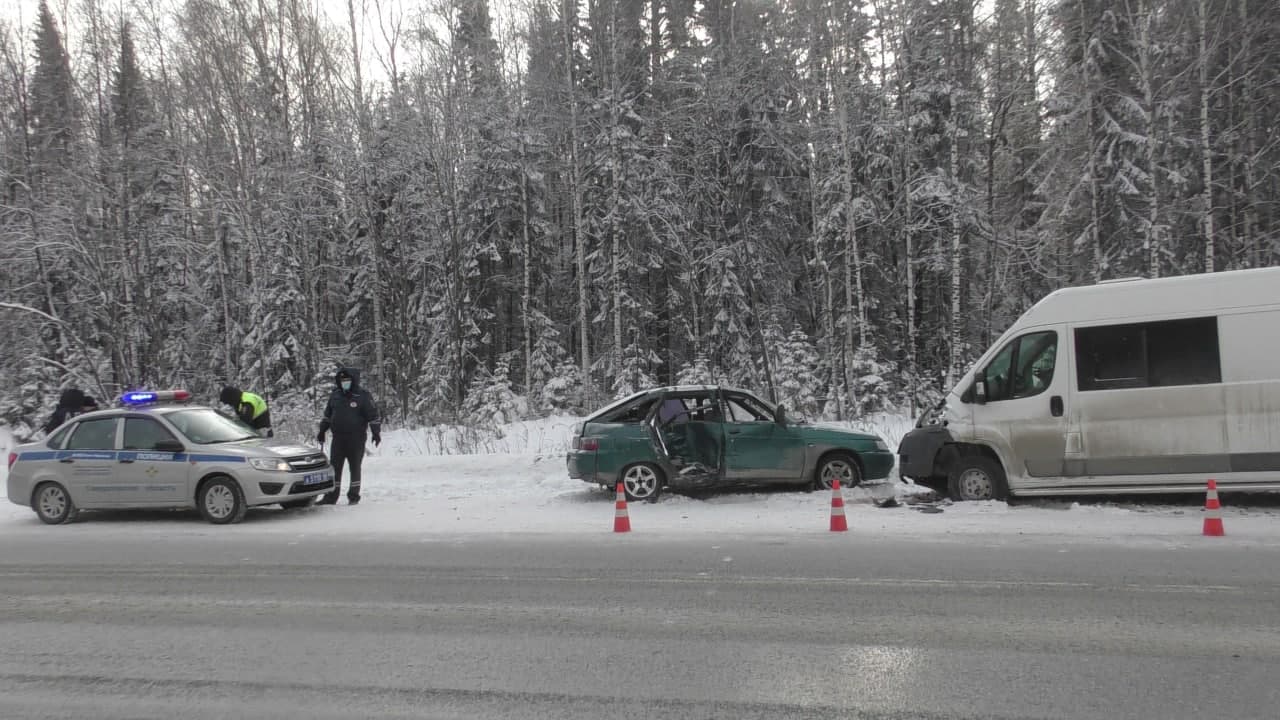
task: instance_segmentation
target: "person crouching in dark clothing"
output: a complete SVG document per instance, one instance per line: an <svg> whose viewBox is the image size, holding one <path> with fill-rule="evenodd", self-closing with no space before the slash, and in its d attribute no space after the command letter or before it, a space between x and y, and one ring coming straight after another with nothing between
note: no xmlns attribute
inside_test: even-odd
<svg viewBox="0 0 1280 720"><path fill-rule="evenodd" d="M335 472L335 483L332 491L322 497L319 504L336 504L340 492L344 463L349 469L348 503L354 505L360 501L361 481L361 468L367 434L371 430L374 446L380 445L380 420L374 397L359 385L359 371L352 368L342 368L335 375L335 388L328 399L317 438L323 448L327 431L332 430L333 440L330 449L330 460Z"/></svg>
<svg viewBox="0 0 1280 720"><path fill-rule="evenodd" d="M77 415L98 410L99 406L94 398L75 388L69 388L62 391L57 407L42 428L46 435L51 434L58 428Z"/></svg>

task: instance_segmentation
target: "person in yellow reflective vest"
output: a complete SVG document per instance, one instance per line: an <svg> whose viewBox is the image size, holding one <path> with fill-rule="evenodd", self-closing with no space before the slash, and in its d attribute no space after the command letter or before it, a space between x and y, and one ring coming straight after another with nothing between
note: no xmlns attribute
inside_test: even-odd
<svg viewBox="0 0 1280 720"><path fill-rule="evenodd" d="M246 392L232 386L224 386L221 392L220 397L221 402L233 407L238 418L255 430L263 437L273 437L270 414L266 400L257 394Z"/></svg>

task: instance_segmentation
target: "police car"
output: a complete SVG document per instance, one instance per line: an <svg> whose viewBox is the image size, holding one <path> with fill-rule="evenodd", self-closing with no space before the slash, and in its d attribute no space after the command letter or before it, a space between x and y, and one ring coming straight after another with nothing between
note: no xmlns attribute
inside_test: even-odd
<svg viewBox="0 0 1280 720"><path fill-rule="evenodd" d="M43 442L23 445L10 452L7 494L12 503L32 507L44 523L59 524L73 521L81 509L170 508L197 508L208 521L215 524L239 523L249 507L279 504L286 508L303 507L334 486L334 474L323 451L259 437L252 429L207 407L190 405L191 393L181 390L125 393L120 399L120 407L75 416Z"/></svg>

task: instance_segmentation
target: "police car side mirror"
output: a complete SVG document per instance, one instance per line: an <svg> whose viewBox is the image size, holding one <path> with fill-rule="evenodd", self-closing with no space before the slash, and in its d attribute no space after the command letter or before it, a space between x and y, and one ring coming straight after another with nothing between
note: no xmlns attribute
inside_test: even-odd
<svg viewBox="0 0 1280 720"><path fill-rule="evenodd" d="M155 443L154 450L161 452L166 452L179 453L185 451L185 447L180 441L174 440L162 440Z"/></svg>

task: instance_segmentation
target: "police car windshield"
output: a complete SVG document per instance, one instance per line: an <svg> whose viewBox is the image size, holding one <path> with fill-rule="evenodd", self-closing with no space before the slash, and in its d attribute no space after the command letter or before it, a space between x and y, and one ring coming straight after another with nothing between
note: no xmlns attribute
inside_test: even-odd
<svg viewBox="0 0 1280 720"><path fill-rule="evenodd" d="M167 414L166 419L171 423L190 441L197 444L215 444L250 439L258 437L245 426L210 409L191 409L177 411Z"/></svg>

